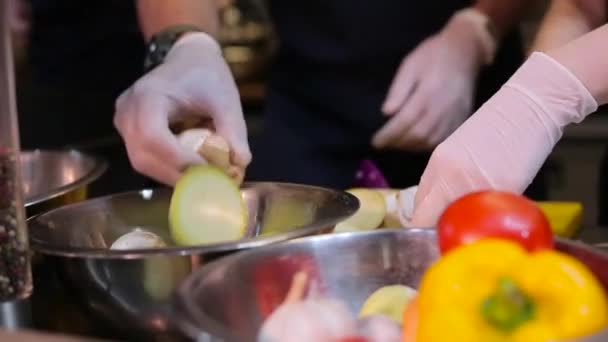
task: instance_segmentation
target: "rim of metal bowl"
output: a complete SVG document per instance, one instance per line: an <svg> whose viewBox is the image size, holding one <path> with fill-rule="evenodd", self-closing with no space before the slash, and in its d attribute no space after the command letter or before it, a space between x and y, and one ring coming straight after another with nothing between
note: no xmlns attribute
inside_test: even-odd
<svg viewBox="0 0 608 342"><path fill-rule="evenodd" d="M88 172L82 177L73 182L51 190L45 193L27 198L24 199L25 205L27 207L55 198L59 197L74 190L87 185L98 179L108 168L108 164L105 159L73 149L65 150L58 150L37 149L33 150L27 150L21 151L21 155L26 155L45 154L49 155L68 154L72 154L77 155L81 158L91 160L94 165L89 172Z"/></svg>
<svg viewBox="0 0 608 342"><path fill-rule="evenodd" d="M307 185L283 182L244 182L243 187L266 184L271 185L304 186L316 190L333 192L341 196L346 202L355 204L351 206L346 205L344 214L328 219L321 220L313 224L293 228L286 232L231 241L205 245L185 246L173 246L169 247L125 250L115 250L95 248L69 247L61 247L37 240L30 236L30 244L33 250L42 254L67 257L82 258L113 259L138 259L160 255L185 256L204 253L224 253L245 250L295 239L315 234L322 230L338 223L353 215L359 208L360 204L357 197L345 191ZM37 220L44 216L49 215L57 211L83 206L91 202L102 202L112 197L119 197L147 191L172 191L168 187L163 187L124 192L100 197L85 201L71 204L28 218L28 224L36 224Z"/></svg>
<svg viewBox="0 0 608 342"><path fill-rule="evenodd" d="M185 279L173 293L171 303L174 315L173 323L191 338L199 338L202 334L217 337L220 332L216 321L201 311L194 301L188 301L186 295L196 283L200 279L204 278L222 264L229 266L242 259L247 258L254 253L263 252L258 249L246 251L209 262L196 270ZM368 231L346 232L314 236L307 236L290 240L279 244L264 246L262 251L270 251L278 249L285 249L292 245L319 242L330 239L345 239L354 238L363 239L368 236L396 234L404 230L415 234L436 235L435 228L428 227L426 228L387 228ZM599 254L608 259L608 253L581 241L568 239L556 236L555 240L560 245L572 247L576 246L581 251ZM605 327L591 334L574 339L560 340L566 342L585 341L608 333L608 326ZM202 326L205 326L207 330L203 330Z"/></svg>

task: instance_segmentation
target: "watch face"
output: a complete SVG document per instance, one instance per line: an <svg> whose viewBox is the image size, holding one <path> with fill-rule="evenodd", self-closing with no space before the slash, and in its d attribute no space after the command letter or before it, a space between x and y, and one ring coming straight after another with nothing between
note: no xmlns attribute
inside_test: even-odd
<svg viewBox="0 0 608 342"><path fill-rule="evenodd" d="M167 40L162 39L162 40L157 37L152 39L148 47L148 57L150 65L146 68L151 68L157 66L163 62L166 55L172 46L172 42Z"/></svg>
<svg viewBox="0 0 608 342"><path fill-rule="evenodd" d="M147 47L147 53L145 63L145 67L146 71L150 70L163 62L166 56L174 44L181 35L188 32L200 32L201 30L192 26L176 26L163 30L152 37Z"/></svg>

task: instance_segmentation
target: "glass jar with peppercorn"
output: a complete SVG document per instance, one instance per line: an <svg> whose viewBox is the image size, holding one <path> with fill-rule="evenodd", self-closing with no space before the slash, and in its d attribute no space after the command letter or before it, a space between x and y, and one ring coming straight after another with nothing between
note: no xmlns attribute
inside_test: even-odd
<svg viewBox="0 0 608 342"><path fill-rule="evenodd" d="M0 1L0 8L0 50L0 195L0 316L10 315L11 304L28 298L32 291L32 283L31 270L28 251L28 242L25 211L23 200L19 153L20 148L19 143L18 124L16 108L13 61L10 31L8 19L8 1ZM0 325L14 325L18 317L0 317Z"/></svg>

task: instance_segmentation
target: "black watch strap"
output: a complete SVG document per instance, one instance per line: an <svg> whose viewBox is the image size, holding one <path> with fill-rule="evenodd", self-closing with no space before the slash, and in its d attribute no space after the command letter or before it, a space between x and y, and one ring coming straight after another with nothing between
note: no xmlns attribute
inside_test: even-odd
<svg viewBox="0 0 608 342"><path fill-rule="evenodd" d="M184 33L191 32L202 32L201 28L191 25L176 25L167 28L159 32L152 37L146 47L146 56L144 64L144 68L146 72L163 63L166 56L174 44Z"/></svg>

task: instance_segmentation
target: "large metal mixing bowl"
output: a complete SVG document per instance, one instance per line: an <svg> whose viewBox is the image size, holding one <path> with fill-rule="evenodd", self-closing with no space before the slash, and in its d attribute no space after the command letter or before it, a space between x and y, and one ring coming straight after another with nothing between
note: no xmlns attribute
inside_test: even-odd
<svg viewBox="0 0 608 342"><path fill-rule="evenodd" d="M53 210L30 220L30 235L32 248L35 252L33 309L35 322L40 328L101 337L166 341L175 337L169 322L170 308L169 297L174 288L197 267L228 253L308 235L330 231L337 223L352 215L359 207L358 199L348 193L308 186L272 183L250 183L243 186L242 195L248 205L249 213L248 238L239 241L194 247L170 246L166 248L131 251L107 250L108 246L120 236L135 229L151 230L169 242L168 208L171 194L171 189L144 190L94 199Z"/></svg>
<svg viewBox="0 0 608 342"><path fill-rule="evenodd" d="M204 267L183 282L177 292L174 303L176 313L173 318L185 335L198 341L254 341L263 320L263 313L270 309L260 301L256 289L282 297L290 286L293 275L300 270L306 270L311 276L311 286L332 297L343 300L349 305L353 313L357 313L366 298L375 290L385 285L400 284L417 287L424 270L439 257L434 230L411 230L399 229L357 233L343 233L299 239L230 256ZM592 269L608 290L608 255L580 244L559 239L558 248L578 258ZM584 341L608 341L608 330L604 332Z"/></svg>
<svg viewBox="0 0 608 342"><path fill-rule="evenodd" d="M107 162L74 150L62 151L34 150L21 152L20 156L23 185L24 198L28 216L35 215L44 211L86 199L87 195L87 186L101 176L107 168Z"/></svg>

